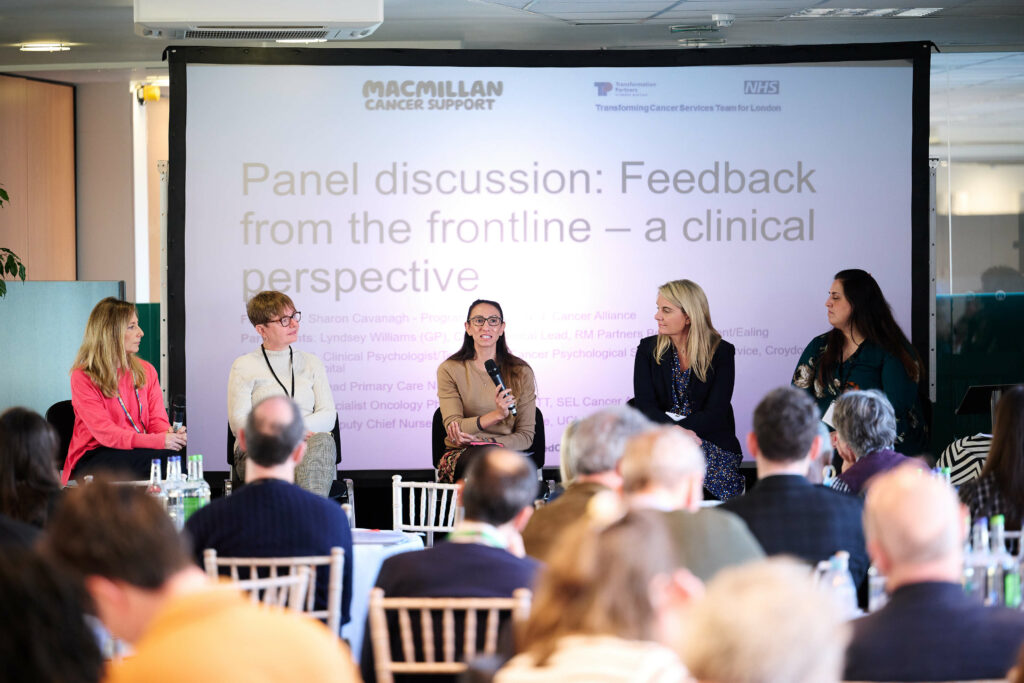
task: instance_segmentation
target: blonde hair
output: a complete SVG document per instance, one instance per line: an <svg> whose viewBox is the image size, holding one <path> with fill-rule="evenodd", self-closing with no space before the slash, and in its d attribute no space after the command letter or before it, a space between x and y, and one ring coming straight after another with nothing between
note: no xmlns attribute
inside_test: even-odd
<svg viewBox="0 0 1024 683"><path fill-rule="evenodd" d="M106 297L95 306L89 317L81 345L73 365L73 369L81 369L99 387L104 396L111 398L117 395L119 373L130 369L136 388L145 385L145 372L141 363L134 355L126 352L124 346L124 336L133 316L138 314L135 305L112 297Z"/></svg>
<svg viewBox="0 0 1024 683"><path fill-rule="evenodd" d="M288 308L295 310L295 305L288 295L275 290L266 290L254 295L248 302L246 308L248 318L254 326L267 323Z"/></svg>
<svg viewBox="0 0 1024 683"><path fill-rule="evenodd" d="M809 569L792 558L778 557L721 570L708 585L706 595L697 602L687 616L682 644L682 659L692 675L699 680L727 681L731 683L836 683L840 681L849 628L831 596L813 584Z"/></svg>
<svg viewBox="0 0 1024 683"><path fill-rule="evenodd" d="M607 525L586 515L564 531L539 578L530 617L521 632L521 650L530 655L536 666L543 666L557 647L559 638L576 634L610 635L629 640L654 640L656 606L652 605L651 584L655 577L669 574L674 570L671 539L661 513L653 511L633 511L614 523Z"/></svg>
<svg viewBox="0 0 1024 683"><path fill-rule="evenodd" d="M705 382L712 358L722 338L712 324L706 295L700 286L689 280L684 279L669 282L659 287L658 293L679 309L690 318L690 328L686 344L686 354L693 372L701 382ZM666 335L658 334L653 354L656 363L660 364L662 358L672 345L671 339Z"/></svg>

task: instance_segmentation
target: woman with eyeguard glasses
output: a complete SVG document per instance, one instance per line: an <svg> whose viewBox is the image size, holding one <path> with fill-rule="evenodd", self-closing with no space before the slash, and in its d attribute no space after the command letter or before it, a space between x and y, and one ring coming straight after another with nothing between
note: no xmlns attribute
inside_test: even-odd
<svg viewBox="0 0 1024 683"><path fill-rule="evenodd" d="M445 452L438 466L440 481L454 481L455 471L459 458L467 448L475 444L496 443L515 450L526 451L534 441L536 412L535 374L526 362L509 352L504 335L505 326L501 305L494 301L478 299L471 304L464 327L465 331L462 347L440 365L437 371L437 388L440 409L446 431ZM497 387L484 368L487 360L494 360L505 386ZM518 415L512 415L512 405Z"/></svg>
<svg viewBox="0 0 1024 683"><path fill-rule="evenodd" d="M263 340L260 348L236 359L232 365L228 382L228 416L230 429L236 438L254 404L267 397L282 394L292 397L300 408L307 432L307 451L295 471L295 483L304 489L326 497L337 474L335 441L331 432L337 418L335 403L324 365L318 357L311 353L293 350L291 344L297 339L301 314L287 295L277 291L262 291L247 302L247 316ZM234 456L234 470L244 482L246 456L236 440Z"/></svg>

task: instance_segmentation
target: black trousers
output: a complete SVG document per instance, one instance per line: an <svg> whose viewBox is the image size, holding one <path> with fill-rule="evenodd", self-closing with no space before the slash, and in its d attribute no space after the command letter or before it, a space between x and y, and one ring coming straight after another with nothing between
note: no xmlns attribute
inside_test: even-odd
<svg viewBox="0 0 1024 683"><path fill-rule="evenodd" d="M87 474L93 475L103 472L113 475L116 479L128 481L148 480L150 476L151 461L159 458L161 462L161 478L166 471L166 461L168 456L178 454L174 451L162 449L117 449L100 447L85 453L77 463L71 475L72 479L80 480Z"/></svg>

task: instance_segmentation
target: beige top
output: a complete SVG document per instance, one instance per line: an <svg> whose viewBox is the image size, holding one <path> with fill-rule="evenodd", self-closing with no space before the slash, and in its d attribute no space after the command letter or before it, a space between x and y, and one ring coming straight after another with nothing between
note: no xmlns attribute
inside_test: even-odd
<svg viewBox="0 0 1024 683"><path fill-rule="evenodd" d="M493 441L512 449L522 451L528 449L532 443L535 436L536 404L535 377L529 365L522 368L522 387L519 394L515 395L518 416L514 417L510 414L503 420L482 431L477 428L477 418L495 409L495 385L486 372L477 368L472 361L460 361L446 360L437 369L437 390L440 407L445 427L454 420L460 420L460 430L482 441ZM446 446L455 447L446 439ZM507 384L510 379L504 378Z"/></svg>

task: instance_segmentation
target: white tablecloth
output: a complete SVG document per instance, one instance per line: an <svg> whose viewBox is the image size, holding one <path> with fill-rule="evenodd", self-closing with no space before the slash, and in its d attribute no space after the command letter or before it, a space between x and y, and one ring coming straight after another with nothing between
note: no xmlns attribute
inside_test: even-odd
<svg viewBox="0 0 1024 683"><path fill-rule="evenodd" d="M368 609L368 594L375 584L381 565L386 558L399 553L423 548L423 540L419 535L388 530L374 530L353 528L353 592L350 607L351 621L342 628L342 635L351 645L353 658L358 662L360 657Z"/></svg>

